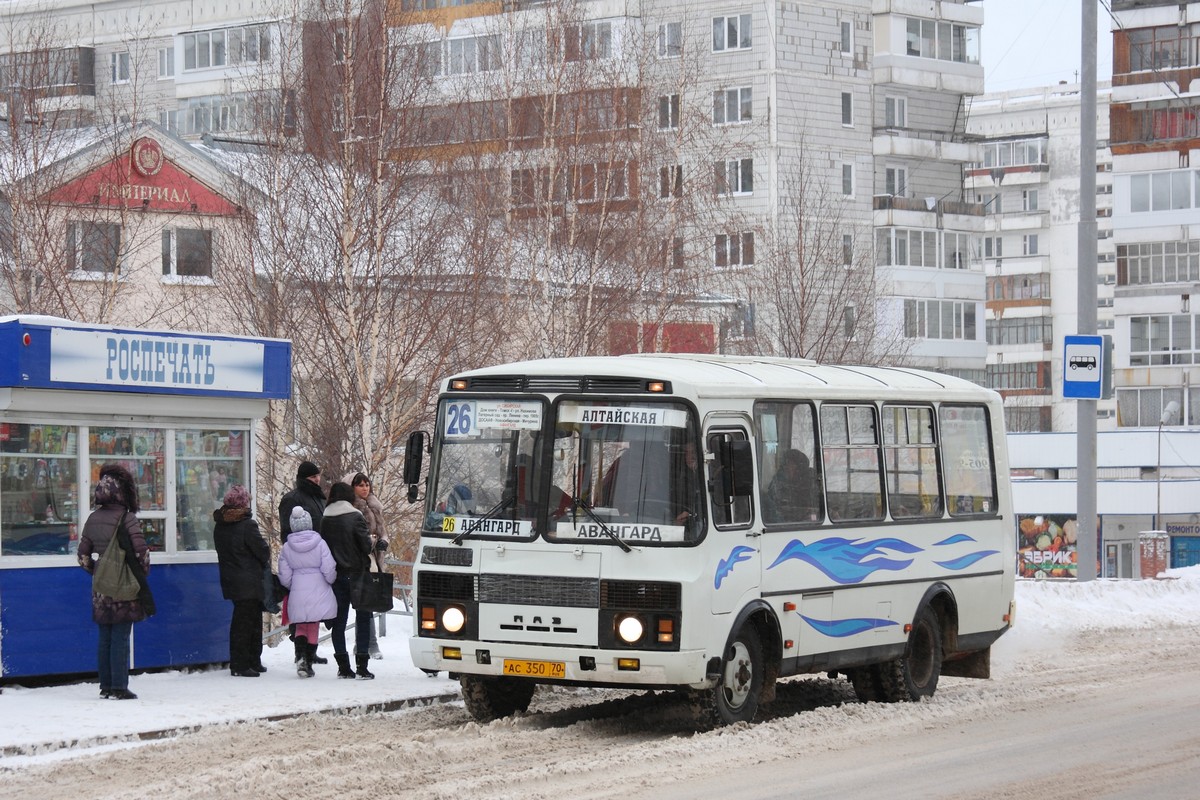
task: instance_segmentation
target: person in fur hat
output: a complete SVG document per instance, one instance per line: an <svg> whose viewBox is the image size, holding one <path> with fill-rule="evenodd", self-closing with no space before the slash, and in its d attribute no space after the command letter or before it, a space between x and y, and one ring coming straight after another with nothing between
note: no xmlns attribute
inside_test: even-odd
<svg viewBox="0 0 1200 800"><path fill-rule="evenodd" d="M251 512L249 492L245 486L235 483L225 492L222 507L214 511L214 541L217 554L222 596L233 603L229 639L231 675L239 677L257 677L267 669L261 663L262 645L262 604L264 597L263 575L270 562L270 551Z"/></svg>
<svg viewBox="0 0 1200 800"><path fill-rule="evenodd" d="M313 677L312 665L321 621L336 617L338 606L332 587L337 575L337 565L326 543L314 529L311 517L304 508L295 507L289 517L291 532L280 553L278 571L281 583L289 589L287 613L290 624L294 625L294 638L297 654L297 674L301 677Z"/></svg>
<svg viewBox="0 0 1200 800"><path fill-rule="evenodd" d="M143 575L148 574L150 566L149 549L143 535L137 513L140 507L137 486L127 469L118 464L109 464L102 467L93 494L93 508L84 525L77 550L78 564L90 574L94 573L98 561L114 539L119 539L118 528L123 524ZM130 637L133 624L146 618L147 614L140 598L120 601L92 592L93 619L99 627L98 668L101 699L137 699L137 695L128 689L129 676Z"/></svg>

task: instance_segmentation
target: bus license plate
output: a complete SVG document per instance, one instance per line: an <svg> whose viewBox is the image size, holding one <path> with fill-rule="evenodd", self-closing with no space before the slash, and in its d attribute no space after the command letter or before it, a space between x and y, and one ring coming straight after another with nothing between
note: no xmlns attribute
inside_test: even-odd
<svg viewBox="0 0 1200 800"><path fill-rule="evenodd" d="M503 675L550 678L565 678L565 663L514 659L505 659L503 663Z"/></svg>

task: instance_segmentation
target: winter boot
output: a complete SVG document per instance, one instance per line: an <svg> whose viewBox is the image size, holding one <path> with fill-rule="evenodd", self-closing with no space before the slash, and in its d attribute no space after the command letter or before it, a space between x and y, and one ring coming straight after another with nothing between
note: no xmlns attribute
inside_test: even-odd
<svg viewBox="0 0 1200 800"><path fill-rule="evenodd" d="M337 678L354 679L356 674L351 670L349 656L347 653L338 654L336 652L334 657L338 666Z"/></svg>
<svg viewBox="0 0 1200 800"><path fill-rule="evenodd" d="M328 660L317 655L317 645L314 643L307 645L307 650L310 666L316 664L327 664Z"/></svg>
<svg viewBox="0 0 1200 800"><path fill-rule="evenodd" d="M297 673L300 678L310 678L314 676L311 664L309 647L306 638L297 636L296 641L297 648L302 651L302 655L300 659L297 663Z"/></svg>
<svg viewBox="0 0 1200 800"><path fill-rule="evenodd" d="M369 654L356 654L356 662L357 666L356 675L359 678L369 680L374 679L375 675L368 670L368 665L370 658Z"/></svg>
<svg viewBox="0 0 1200 800"><path fill-rule="evenodd" d="M293 637L294 651L294 664L298 667L303 663L307 650L307 640L303 637Z"/></svg>

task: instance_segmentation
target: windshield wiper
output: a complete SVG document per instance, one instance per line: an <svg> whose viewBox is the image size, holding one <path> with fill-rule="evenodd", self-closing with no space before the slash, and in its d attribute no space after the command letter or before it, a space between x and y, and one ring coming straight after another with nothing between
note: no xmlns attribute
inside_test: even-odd
<svg viewBox="0 0 1200 800"><path fill-rule="evenodd" d="M613 531L595 512L592 506L582 499L576 498L572 498L572 523L575 524L577 518L574 512L576 508L581 508L587 515L592 520L598 525L602 532L615 541L620 548L625 552L631 552L632 548Z"/></svg>
<svg viewBox="0 0 1200 800"><path fill-rule="evenodd" d="M515 495L510 495L501 499L500 501L481 517L472 521L463 531L451 540L451 544L460 545L461 547L462 540L479 528L484 522L488 521L515 502Z"/></svg>

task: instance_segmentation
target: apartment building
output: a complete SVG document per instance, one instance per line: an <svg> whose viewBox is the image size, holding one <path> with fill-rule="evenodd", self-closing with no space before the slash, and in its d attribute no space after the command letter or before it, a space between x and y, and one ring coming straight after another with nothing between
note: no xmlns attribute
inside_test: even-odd
<svg viewBox="0 0 1200 800"><path fill-rule="evenodd" d="M1116 354L1117 421L1120 427L1200 425L1200 311L1192 300L1200 296L1200 172L1191 166L1192 157L1200 158L1200 101L1193 92L1193 81L1200 73L1200 3L1156 2L1149 0L1118 0L1112 4L1115 19L1111 119L1114 186L1113 236L1116 247L1117 280L1114 299Z"/></svg>
<svg viewBox="0 0 1200 800"><path fill-rule="evenodd" d="M985 95L971 103L968 131L981 139L982 159L968 164L966 187L985 208L984 231L974 256L981 262L987 280L987 384L1005 397L1007 429L1014 432L1074 431L1076 424L1076 402L1062 397L1063 337L1077 332L1080 99L1079 85L1061 85ZM1107 144L1109 85L1101 83L1097 99L1097 332L1111 335L1116 325L1113 308L1116 267L1112 228L1113 197L1112 158ZM1098 401L1099 429L1115 428L1115 399Z"/></svg>
<svg viewBox="0 0 1200 800"><path fill-rule="evenodd" d="M745 315L707 338L747 349L811 354L811 342L788 326L800 319L825 319L818 326L852 342L864 318L904 343L905 362L984 379L983 271L968 255L984 219L983 208L963 194L962 167L978 155L965 136L965 100L984 88L978 41L983 12L969 3L874 3L858 0L812 4L655 1L633 4L603 0L570 5L406 2L390 17L395 37L423 49L433 82L428 113L447 118L406 154L442 163L442 169L479 168L481 152L493 153L485 167L509 178L505 189L510 217L534 215L559 202L558 218L599 205L582 140L608 146L609 198L642 217L661 215L666 267L696 263ZM833 265L874 293L826 291L826 302L797 309L780 296L814 270L814 261ZM549 147L547 114L553 88L557 108L564 94L594 111ZM586 63L595 84L552 66L556 50L564 62ZM690 214L675 216L660 209L692 196ZM465 108L460 98L469 84L483 95ZM623 155L612 181L614 148ZM716 202L695 203L697 196L717 197Z"/></svg>

